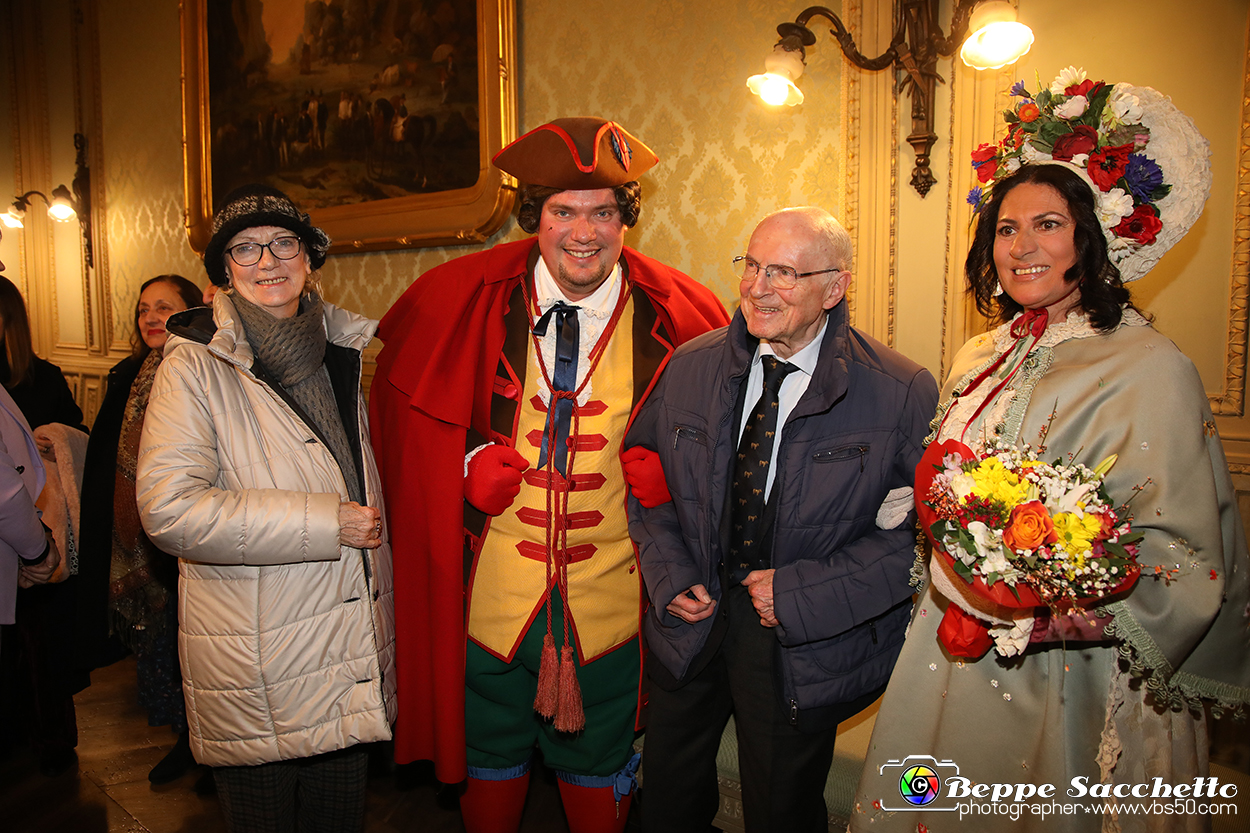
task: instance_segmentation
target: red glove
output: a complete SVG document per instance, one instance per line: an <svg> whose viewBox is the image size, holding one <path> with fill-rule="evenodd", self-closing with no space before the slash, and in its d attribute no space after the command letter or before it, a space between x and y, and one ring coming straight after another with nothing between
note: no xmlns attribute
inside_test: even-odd
<svg viewBox="0 0 1250 833"><path fill-rule="evenodd" d="M484 447L473 456L467 465L467 474L464 484L464 497L472 506L489 515L496 516L508 509L519 492L523 472L529 468L528 461L513 448L505 445L492 444Z"/></svg>
<svg viewBox="0 0 1250 833"><path fill-rule="evenodd" d="M635 498L646 508L653 508L671 500L671 496L668 489L658 454L639 445L624 451L621 455L624 476Z"/></svg>

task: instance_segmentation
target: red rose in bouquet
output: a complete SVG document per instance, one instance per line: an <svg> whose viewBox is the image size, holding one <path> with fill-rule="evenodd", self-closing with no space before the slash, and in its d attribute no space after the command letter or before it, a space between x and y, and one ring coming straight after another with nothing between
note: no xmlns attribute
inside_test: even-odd
<svg viewBox="0 0 1250 833"><path fill-rule="evenodd" d="M1052 152L1053 159L1064 161L1070 161L1073 156L1084 153L1090 153L1096 148L1098 137L1095 129L1086 125L1077 125L1072 132L1062 135L1055 141Z"/></svg>

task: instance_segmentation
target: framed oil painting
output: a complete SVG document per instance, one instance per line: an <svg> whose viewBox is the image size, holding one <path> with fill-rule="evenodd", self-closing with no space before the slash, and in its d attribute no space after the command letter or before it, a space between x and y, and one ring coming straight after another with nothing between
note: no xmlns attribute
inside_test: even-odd
<svg viewBox="0 0 1250 833"><path fill-rule="evenodd" d="M210 238L212 216L222 197L241 184L263 181L290 194L333 239L335 253L481 242L502 226L514 203L515 182L489 163L494 154L516 136L516 0L181 0L184 152L186 223L192 247L201 252Z"/></svg>

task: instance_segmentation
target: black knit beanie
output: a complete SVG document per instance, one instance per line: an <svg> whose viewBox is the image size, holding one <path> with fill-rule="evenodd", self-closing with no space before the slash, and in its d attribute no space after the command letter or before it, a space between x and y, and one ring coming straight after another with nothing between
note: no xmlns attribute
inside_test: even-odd
<svg viewBox="0 0 1250 833"><path fill-rule="evenodd" d="M261 184L252 184L239 187L226 196L222 206L214 218L212 236L204 252L203 261L209 278L215 285L224 286L228 283L224 259L225 249L230 240L238 233L249 228L273 226L289 229L300 238L312 269L317 270L324 264L331 241L324 231L312 225L309 215L302 212L286 194L272 187Z"/></svg>

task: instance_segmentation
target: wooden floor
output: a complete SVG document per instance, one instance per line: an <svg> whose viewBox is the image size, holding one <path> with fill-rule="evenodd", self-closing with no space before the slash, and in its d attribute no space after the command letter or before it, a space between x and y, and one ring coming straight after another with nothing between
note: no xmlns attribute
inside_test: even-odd
<svg viewBox="0 0 1250 833"><path fill-rule="evenodd" d="M92 685L75 698L79 732L78 767L54 778L40 775L35 755L21 748L0 763L0 832L16 833L224 833L225 828L214 796L198 796L192 787L206 769L197 767L174 783L155 788L147 780L148 771L172 748L176 736L167 728L149 728L144 711L137 704L133 658L92 673ZM370 776L365 831L379 833L420 830L424 833L462 833L463 828L454 797L440 794L430 772L419 764ZM1237 800L1242 815L1214 818L1214 833L1245 833L1250 827L1250 731L1245 724L1226 720L1213 732L1212 761L1221 781L1236 781L1240 787ZM568 833L553 776L541 769L532 779L521 833ZM639 830L636 800L626 830L635 833Z"/></svg>
<svg viewBox="0 0 1250 833"><path fill-rule="evenodd" d="M134 662L132 658L92 673L92 685L75 698L79 732L78 767L52 779L39 774L36 756L22 748L0 764L0 831L15 833L222 833L226 830L214 796L198 796L192 787L206 769L197 767L175 783L157 787L147 781L148 771L173 747L175 736L167 727L149 728L145 713L137 704ZM435 782L416 766L370 777L365 830L374 833L420 830L424 833L461 833L463 829L458 808L445 797L441 806ZM544 771L533 776L521 833L567 833L554 778ZM636 817L631 816L629 829L637 831Z"/></svg>

